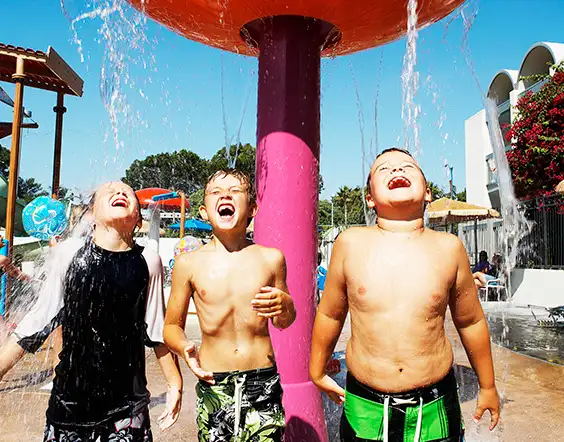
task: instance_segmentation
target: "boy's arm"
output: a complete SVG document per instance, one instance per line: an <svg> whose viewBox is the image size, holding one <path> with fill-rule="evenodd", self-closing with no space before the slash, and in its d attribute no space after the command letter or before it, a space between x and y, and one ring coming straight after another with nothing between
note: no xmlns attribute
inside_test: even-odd
<svg viewBox="0 0 564 442"><path fill-rule="evenodd" d="M340 405L344 400L344 390L324 372L331 356L344 324L348 311L348 304L346 288L346 281L343 268L346 244L349 235L345 232L339 236L334 245L326 279L323 295L319 305L314 324L310 365L310 376L312 380L319 388L327 393L332 400Z"/></svg>
<svg viewBox="0 0 564 442"><path fill-rule="evenodd" d="M279 329L286 329L295 321L296 315L295 307L287 286L286 278L287 272L285 257L281 251L277 250L273 258L274 262L274 287L261 287L261 293L256 295L255 299L252 302L253 309L257 312L258 316L266 317L271 319L274 326Z"/></svg>
<svg viewBox="0 0 564 442"><path fill-rule="evenodd" d="M4 376L25 354L25 350L18 344L17 339L13 334L8 340L6 344L0 351L0 381Z"/></svg>
<svg viewBox="0 0 564 442"><path fill-rule="evenodd" d="M31 279L28 275L24 273L13 263L6 257L0 254L0 268L9 276L16 279L21 280L27 280Z"/></svg>
<svg viewBox="0 0 564 442"><path fill-rule="evenodd" d="M182 254L175 262L172 274L172 280L171 295L168 303L163 334L165 342L169 349L186 361L189 367L199 379L212 383L213 381L213 373L203 371L200 366L197 348L194 342L189 341L184 333L186 318L190 300L192 296L192 288L190 279L191 271L191 254Z"/></svg>
<svg viewBox="0 0 564 442"><path fill-rule="evenodd" d="M181 408L183 381L177 359L170 351L166 345L160 344L154 348L154 351L168 386L166 398L167 398L165 410L158 419L160 429L164 431L175 423L178 419Z"/></svg>
<svg viewBox="0 0 564 442"><path fill-rule="evenodd" d="M460 241L456 239L455 253L457 264L457 271L456 280L451 289L449 304L454 324L458 332L472 367L476 373L480 388L480 393L476 410L475 419L480 419L485 410L489 408L491 415L491 430L496 426L499 418L499 400L496 388L489 332L485 316L477 295L477 290L464 247Z"/></svg>

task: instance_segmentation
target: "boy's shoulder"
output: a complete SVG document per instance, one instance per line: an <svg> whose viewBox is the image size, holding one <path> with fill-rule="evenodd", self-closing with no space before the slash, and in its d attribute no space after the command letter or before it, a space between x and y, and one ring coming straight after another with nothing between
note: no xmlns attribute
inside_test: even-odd
<svg viewBox="0 0 564 442"><path fill-rule="evenodd" d="M450 252L464 250L464 246L461 240L456 235L446 232L438 231L431 229L425 229L426 233L435 246L442 248L446 251Z"/></svg>
<svg viewBox="0 0 564 442"><path fill-rule="evenodd" d="M356 227L351 227L343 231L339 234L335 240L335 243L344 244L355 243L355 244L375 235L376 231L375 226L360 226Z"/></svg>
<svg viewBox="0 0 564 442"><path fill-rule="evenodd" d="M256 253L260 253L263 258L269 262L277 264L279 263L283 263L285 259L283 252L281 250L274 247L269 247L257 244L252 244L251 247Z"/></svg>

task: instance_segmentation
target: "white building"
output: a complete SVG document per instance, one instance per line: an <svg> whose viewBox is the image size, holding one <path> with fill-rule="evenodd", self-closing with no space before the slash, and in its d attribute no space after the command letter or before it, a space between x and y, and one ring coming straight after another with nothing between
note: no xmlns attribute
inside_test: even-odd
<svg viewBox="0 0 564 442"><path fill-rule="evenodd" d="M564 60L564 44L558 43L539 42L533 45L525 54L518 70L508 69L501 69L493 76L486 94L497 104L499 121L502 128L506 125L512 123L516 117L516 105L520 97L528 91L537 92L544 82L522 78L542 74L550 73L550 67ZM465 121L465 145L467 202L486 207L500 208L500 202L497 172L486 122L486 113L484 108ZM564 271L553 268L517 268L512 271L511 278L512 300L517 305L536 305L549 306L564 305L564 295L561 290L564 285ZM487 251L490 257L495 253L500 253L499 234L501 227L501 220L488 220L477 225L478 249ZM472 224L460 226L459 235L465 244L470 258L474 255L473 229L476 227ZM506 149L511 149L510 143L506 143Z"/></svg>
<svg viewBox="0 0 564 442"><path fill-rule="evenodd" d="M564 44L558 43L539 42L535 44L528 50L523 59L518 70L506 69L500 69L494 76L489 85L487 93L488 97L495 101L498 107L499 122L501 127L512 122L516 116L514 107L522 94L528 91L538 91L544 82L535 82L531 80L523 80L522 77L529 77L535 75L549 73L550 67L564 60ZM468 202L486 207L492 207L498 209L500 204L496 168L486 122L486 113L484 108L465 121L466 192Z"/></svg>

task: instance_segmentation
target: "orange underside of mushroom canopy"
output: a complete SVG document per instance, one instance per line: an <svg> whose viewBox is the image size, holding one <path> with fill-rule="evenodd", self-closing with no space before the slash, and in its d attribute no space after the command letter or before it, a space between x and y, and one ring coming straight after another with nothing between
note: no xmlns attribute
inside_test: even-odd
<svg viewBox="0 0 564 442"><path fill-rule="evenodd" d="M181 198L173 198L156 202L155 203L152 199L153 196L160 195L172 192L173 191L165 189L159 188L145 188L135 192L140 203L142 207L147 207L153 204L157 204L161 207L172 208L176 208L181 206ZM189 204L186 200L186 207L188 208Z"/></svg>
<svg viewBox="0 0 564 442"><path fill-rule="evenodd" d="M340 33L340 40L333 46L323 51L323 56L338 56L378 46L399 38L407 32L407 0L129 0L132 5L147 15L175 32L192 40L229 51L249 55L258 55L256 49L245 41L243 27L250 22L267 17L290 15L309 17L322 20L335 26ZM442 19L465 1L464 0L418 0L418 28Z"/></svg>

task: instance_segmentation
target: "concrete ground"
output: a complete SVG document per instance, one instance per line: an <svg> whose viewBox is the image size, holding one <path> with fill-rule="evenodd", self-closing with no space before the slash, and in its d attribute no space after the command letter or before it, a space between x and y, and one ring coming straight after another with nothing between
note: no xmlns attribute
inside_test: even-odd
<svg viewBox="0 0 564 442"><path fill-rule="evenodd" d="M449 322L447 331L453 343L458 378L461 385L462 408L467 428L467 441L534 441L539 442L564 440L564 366L550 364L520 355L494 345L494 355L497 381L503 404L501 427L492 433L487 430L487 422L477 425L472 422L477 387L475 378L453 327ZM0 442L29 442L42 440L45 412L50 392L41 389L50 379L47 367L49 362L45 363L46 351L44 350L33 356L28 356L0 382ZM184 368L185 386L183 400L183 409L179 420L173 428L163 433L153 424L155 441L197 442L194 410L195 398L194 387L196 378ZM165 386L155 356L147 352L147 372L150 390L152 394L151 417L154 424L163 409ZM199 341L199 330L196 317L189 316L186 331L195 341ZM335 351L343 351L351 329L347 323ZM337 441L333 435L330 442Z"/></svg>

